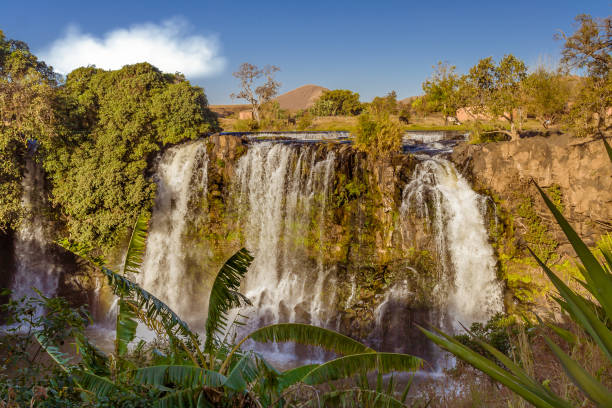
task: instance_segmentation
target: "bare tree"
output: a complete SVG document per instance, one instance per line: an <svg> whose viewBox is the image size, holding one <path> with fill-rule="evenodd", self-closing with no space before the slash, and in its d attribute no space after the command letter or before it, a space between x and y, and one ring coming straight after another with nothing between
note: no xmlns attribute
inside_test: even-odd
<svg viewBox="0 0 612 408"><path fill-rule="evenodd" d="M230 96L234 99L245 99L251 106L253 116L259 123L260 117L260 109L261 105L271 100L278 93L281 83L274 80L274 74L281 69L273 65L268 65L261 69L254 65L249 63L244 63L240 65L238 72L233 72L233 76L239 79L241 90L237 93L232 93ZM260 85L256 84L263 78L266 82Z"/></svg>

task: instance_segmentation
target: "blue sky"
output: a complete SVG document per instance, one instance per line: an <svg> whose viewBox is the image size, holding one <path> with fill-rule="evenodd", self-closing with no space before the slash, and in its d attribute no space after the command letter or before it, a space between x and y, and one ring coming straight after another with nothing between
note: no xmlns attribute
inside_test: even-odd
<svg viewBox="0 0 612 408"><path fill-rule="evenodd" d="M154 54L161 65L173 70L178 66L192 82L205 88L211 104L233 103L228 94L237 90L237 81L230 75L244 61L260 65L273 64L282 68L277 77L282 83L281 93L309 83L333 89L344 88L359 92L363 101L395 89L401 98L421 93L422 81L431 73L431 67L439 60L447 61L463 72L483 57L492 56L497 58L511 52L532 66L540 59L558 59L561 42L553 40L553 35L560 29L571 33L573 17L581 12L602 17L612 12L610 2L601 0L509 1L346 1L342 0L294 2L288 1L106 1L30 1L4 3L0 17L0 27L7 37L26 41L34 51L55 60L54 66L82 61L77 54L81 51L93 53L90 58L106 58L120 64L124 54L116 51L119 43L135 32L134 26L150 29L162 27L160 37L177 30L164 44L164 51ZM129 31L106 43L102 40L122 29ZM93 52L85 39L99 40L100 48ZM144 52L145 46L133 45L126 53ZM193 48L177 49L190 41ZM202 55L203 62L192 61L194 56ZM125 44L139 44L126 40ZM66 33L72 27L71 36Z"/></svg>

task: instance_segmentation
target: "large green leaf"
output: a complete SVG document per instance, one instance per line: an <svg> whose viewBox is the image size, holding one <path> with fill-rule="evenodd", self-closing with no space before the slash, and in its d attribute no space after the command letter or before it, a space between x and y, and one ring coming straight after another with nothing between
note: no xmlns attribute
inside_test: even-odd
<svg viewBox="0 0 612 408"><path fill-rule="evenodd" d="M223 385L228 388L234 391L243 391L247 388L248 384L255 380L258 377L259 373L256 360L251 353L247 353L239 360L237 364L233 367L228 375L226 380Z"/></svg>
<svg viewBox="0 0 612 408"><path fill-rule="evenodd" d="M553 215L580 259L584 267L583 272L588 283L587 288L599 302L605 311L607 316L612 318L612 275L603 268L585 243L580 238L564 217L539 186L535 184L545 203Z"/></svg>
<svg viewBox="0 0 612 408"><path fill-rule="evenodd" d="M134 371L134 380L139 383L160 386L176 385L185 388L192 388L198 386L220 387L228 379L217 372L190 365L157 365L138 369Z"/></svg>
<svg viewBox="0 0 612 408"><path fill-rule="evenodd" d="M518 376L506 371L492 361L478 353L465 346L455 339L439 331L434 333L420 327L420 330L432 341L491 377L507 387L515 393L534 405L539 408L571 408L572 405L556 396L536 388L532 387L531 380L526 383Z"/></svg>
<svg viewBox="0 0 612 408"><path fill-rule="evenodd" d="M295 384L300 381L311 371L315 368L319 366L319 364L310 364L308 365L300 366L293 369L288 370L282 373L279 378L279 392Z"/></svg>
<svg viewBox="0 0 612 408"><path fill-rule="evenodd" d="M262 343L271 342L292 342L307 345L317 346L342 355L347 355L361 353L374 353L375 351L367 346L351 338L331 330L306 324L290 323L283 323L263 327L252 332L246 337Z"/></svg>
<svg viewBox="0 0 612 408"><path fill-rule="evenodd" d="M318 401L325 406L347 406L342 404L343 402L347 403L346 398L351 398L350 403L360 404L357 406L370 406L384 408L406 408L407 406L390 395L372 390L357 388L333 391L321 395Z"/></svg>
<svg viewBox="0 0 612 408"><path fill-rule="evenodd" d="M113 290L114 294L120 297L127 297L133 299L137 308L141 310L148 319L160 322L170 336L182 335L185 339L190 339L195 337L188 324L181 319L170 307L150 293L135 283L111 270L105 267L100 267L101 272L107 276L109 284ZM155 329L155 327L150 328Z"/></svg>
<svg viewBox="0 0 612 408"><path fill-rule="evenodd" d="M110 379L96 375L92 373L84 371L77 371L72 374L79 385L84 389L92 393L98 397L102 397L111 394L115 394L124 390L111 381Z"/></svg>
<svg viewBox="0 0 612 408"><path fill-rule="evenodd" d="M251 304L249 300L239 292L241 281L247 272L250 265L254 258L250 254L245 248L242 248L226 261L218 273L213 284L209 298L208 315L206 323L206 332L205 351L209 353L213 350L214 336L224 333L227 326L227 314L232 309L247 304Z"/></svg>
<svg viewBox="0 0 612 408"><path fill-rule="evenodd" d="M122 356L128 353L128 345L135 337L138 324L136 320L137 315L134 309L137 306L130 304L131 300L120 298L118 302L118 308L116 322L116 330L115 351L117 356Z"/></svg>
<svg viewBox="0 0 612 408"><path fill-rule="evenodd" d="M403 372L414 371L418 369L422 366L422 360L417 357L405 354L393 353L365 353L361 354L353 354L335 359L320 365L316 367L305 375L301 382L311 385L320 384L340 379L347 378L358 373L363 373L375 370L382 374L394 371Z"/></svg>
<svg viewBox="0 0 612 408"><path fill-rule="evenodd" d="M40 345L49 355L62 369L68 373L70 373L72 369L71 362L71 358L64 353L60 351L58 347L50 343L47 337L41 332L35 332L34 336Z"/></svg>
<svg viewBox="0 0 612 408"><path fill-rule="evenodd" d="M202 387L184 389L169 393L163 397L157 400L154 404L154 408L197 408L214 406L206 401Z"/></svg>
<svg viewBox="0 0 612 408"><path fill-rule="evenodd" d="M77 351L82 357L82 363L88 371L99 376L110 376L110 364L108 356L101 350L93 344L83 335L77 335L75 338L75 342L77 347Z"/></svg>
<svg viewBox="0 0 612 408"><path fill-rule="evenodd" d="M594 378L581 367L548 338L545 339L550 348L560 361L568 375L572 380L585 394L591 400L601 407L612 407L612 392L606 389L606 387Z"/></svg>
<svg viewBox="0 0 612 408"><path fill-rule="evenodd" d="M126 253L124 263L122 270L123 274L134 273L139 273L142 264L146 246L146 241L148 232L149 218L148 213L143 211L137 219L133 227L131 236Z"/></svg>

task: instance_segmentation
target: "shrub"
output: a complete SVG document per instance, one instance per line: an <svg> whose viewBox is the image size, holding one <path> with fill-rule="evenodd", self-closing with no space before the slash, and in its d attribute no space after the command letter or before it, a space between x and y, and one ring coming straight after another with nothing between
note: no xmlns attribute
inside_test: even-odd
<svg viewBox="0 0 612 408"><path fill-rule="evenodd" d="M359 118L355 138L355 146L359 149L377 158L388 157L391 153L399 151L401 147L403 132L399 123L393 121L389 115L384 115L372 118L369 114L362 114Z"/></svg>

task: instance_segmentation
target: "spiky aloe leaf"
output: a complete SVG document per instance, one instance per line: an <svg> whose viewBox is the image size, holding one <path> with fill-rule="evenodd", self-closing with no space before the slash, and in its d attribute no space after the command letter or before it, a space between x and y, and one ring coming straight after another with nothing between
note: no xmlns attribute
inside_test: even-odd
<svg viewBox="0 0 612 408"><path fill-rule="evenodd" d="M139 273L142 264L146 246L146 241L148 233L149 218L150 218L148 213L143 211L137 219L133 227L131 236L126 253L122 270L123 274L135 273Z"/></svg>
<svg viewBox="0 0 612 408"><path fill-rule="evenodd" d="M585 394L585 395L599 406L604 407L612 407L612 393L602 384L589 374L584 369L565 353L555 344L549 338L545 337L545 340L550 348L560 361L566 372L572 380Z"/></svg>
<svg viewBox="0 0 612 408"><path fill-rule="evenodd" d="M571 404L547 392L544 392L539 389L535 389L528 383L523 382L518 376L506 371L492 361L478 353L465 346L455 339L437 330L435 333L419 327L422 332L431 340L438 345L503 384L515 393L534 405L539 408L571 408Z"/></svg>
<svg viewBox="0 0 612 408"><path fill-rule="evenodd" d="M612 148L605 138L606 137L602 138L603 141L607 152L610 160L612 163Z"/></svg>
<svg viewBox="0 0 612 408"><path fill-rule="evenodd" d="M375 351L367 346L347 336L341 334L334 331L306 324L290 323L283 323L263 327L252 332L247 337L256 341L264 343L269 342L292 342L307 345L316 346L343 355L347 355L361 353L374 353Z"/></svg>
<svg viewBox="0 0 612 408"><path fill-rule="evenodd" d="M190 365L158 365L138 369L134 371L134 381L141 384L164 386L171 384L185 388L193 388L199 386L219 387L226 381L226 377L217 372Z"/></svg>
<svg viewBox="0 0 612 408"><path fill-rule="evenodd" d="M532 252L534 257L558 291L562 299L558 299L558 303L569 312L573 320L581 326L596 342L607 357L612 363L612 333L600 319L591 304L572 290L560 279Z"/></svg>
<svg viewBox="0 0 612 408"><path fill-rule="evenodd" d="M232 309L247 304L251 304L249 300L239 292L241 281L247 272L250 265L254 258L250 254L245 248L242 248L226 261L218 273L213 284L209 298L208 315L206 323L206 331L205 352L209 353L213 350L214 336L224 333L227 326L227 314Z"/></svg>
<svg viewBox="0 0 612 408"><path fill-rule="evenodd" d="M319 400L322 406L339 406L347 397L352 398L352 403L361 404L358 406L370 406L384 408L406 408L407 406L390 395L372 390L357 388L352 389L332 391L322 395Z"/></svg>
<svg viewBox="0 0 612 408"><path fill-rule="evenodd" d="M607 316L612 318L612 281L612 275L604 269L593 254L570 225L557 208L550 200L541 188L535 184L545 203L553 215L580 259L584 267L582 271L588 284L587 288L593 295L604 309Z"/></svg>
<svg viewBox="0 0 612 408"><path fill-rule="evenodd" d="M320 365L309 372L300 381L310 385L315 385L349 377L358 373L363 373L376 370L380 373L388 373L393 371L402 372L417 371L422 365L422 359L411 355L395 353L364 353L362 354L353 354L335 359Z"/></svg>

